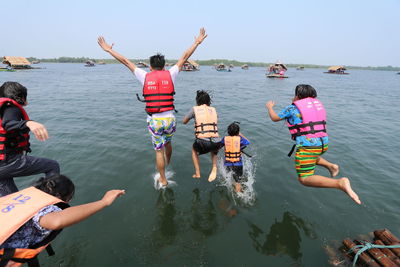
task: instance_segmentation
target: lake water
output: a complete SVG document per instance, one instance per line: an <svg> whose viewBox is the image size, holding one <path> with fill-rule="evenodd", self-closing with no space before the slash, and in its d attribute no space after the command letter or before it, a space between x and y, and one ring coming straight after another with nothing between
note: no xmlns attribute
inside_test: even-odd
<svg viewBox="0 0 400 267"><path fill-rule="evenodd" d="M0 81L18 81L28 88L28 112L31 118L44 124L52 137L43 144L32 137L32 154L59 160L63 174L70 176L76 185L75 205L100 199L107 189L126 189L126 194L109 207L84 222L64 230L53 244L57 254L53 257L40 256L43 266L224 266L328 266L328 258L323 247L381 228L387 228L400 237L399 188L398 162L400 121L396 115L399 111L400 77L396 72L356 70L350 70L351 75L333 75L323 74L324 69L288 70L289 79L266 79L264 68L236 69L231 72L217 72L209 66L201 66L201 72L181 72L176 81L177 131L173 139L173 157L167 173L177 185L161 191L154 190L155 158L147 128L144 104L137 101L135 93L141 93L141 87L132 74L119 63L86 68L81 64L40 64L44 69L0 73ZM320 189L304 187L297 181L293 158L286 157L292 144L285 124L270 122L265 106L266 100L275 100L277 113L292 101L295 86L301 82L313 85L327 110L330 145L325 158L341 166L340 176L350 177L353 188L364 202L360 207L341 191L332 189ZM253 143L245 150L254 157L246 159L246 168L251 179L253 191L251 196L244 200L233 196L220 172L216 182L208 183L207 178L211 163L208 155L200 157L203 178L199 180L192 179L191 147L193 140L193 124L183 125L181 121L184 115L195 103L195 92L200 89L209 90L219 115L220 135L226 135L225 129L232 121L240 121L241 130ZM40 176L16 179L18 186L22 189ZM318 167L317 174L328 175L327 170Z"/></svg>

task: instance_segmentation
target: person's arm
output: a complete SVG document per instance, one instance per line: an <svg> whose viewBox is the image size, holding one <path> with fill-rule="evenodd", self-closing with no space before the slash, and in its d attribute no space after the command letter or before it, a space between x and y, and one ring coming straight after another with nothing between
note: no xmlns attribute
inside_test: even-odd
<svg viewBox="0 0 400 267"><path fill-rule="evenodd" d="M239 134L239 135L249 142L250 142L248 138L244 136L240 131Z"/></svg>
<svg viewBox="0 0 400 267"><path fill-rule="evenodd" d="M47 130L43 124L33 121L23 120L23 115L19 108L13 106L9 106L4 109L2 117L2 124L3 128L7 131L17 130L22 131L28 128L35 136L39 141L46 141L49 137Z"/></svg>
<svg viewBox="0 0 400 267"><path fill-rule="evenodd" d="M121 63L125 65L127 67L133 72L134 72L136 68L137 68L135 64L122 55L112 49L114 44L114 43L111 45L107 44L104 38L105 37L99 36L98 39L98 43L100 47L111 55Z"/></svg>
<svg viewBox="0 0 400 267"><path fill-rule="evenodd" d="M111 190L106 192L101 200L85 204L64 209L63 211L49 213L41 217L39 223L41 227L52 230L58 230L75 224L86 219L104 208L112 204L116 198L126 193L124 190Z"/></svg>
<svg viewBox="0 0 400 267"><path fill-rule="evenodd" d="M187 124L193 117L194 119L194 111L193 107L192 107L189 112L185 115L182 121L183 124Z"/></svg>
<svg viewBox="0 0 400 267"><path fill-rule="evenodd" d="M207 36L207 35L204 28L201 28L200 31L199 35L195 38L195 41L189 49L187 49L181 57L176 64L178 67L180 71L183 65L189 58L194 52L196 49L203 41Z"/></svg>
<svg viewBox="0 0 400 267"><path fill-rule="evenodd" d="M280 118L273 109L273 107L275 104L275 102L273 101L269 101L266 103L266 107L268 111L270 118L272 121L277 122L282 120L285 118Z"/></svg>

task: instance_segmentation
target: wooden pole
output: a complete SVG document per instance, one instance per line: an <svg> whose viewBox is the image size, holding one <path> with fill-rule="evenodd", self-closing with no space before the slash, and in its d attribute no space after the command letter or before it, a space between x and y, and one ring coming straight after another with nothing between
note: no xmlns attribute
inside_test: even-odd
<svg viewBox="0 0 400 267"><path fill-rule="evenodd" d="M399 266L400 266L400 260L390 249L386 248L383 248L381 249L384 254L388 256L391 260ZM375 240L375 244L380 245L386 245L380 240Z"/></svg>
<svg viewBox="0 0 400 267"><path fill-rule="evenodd" d="M376 239L380 239L386 245L400 245L400 240L396 237L387 229L382 229L384 230L378 230L374 231L374 236L375 234ZM390 250L398 257L400 257L400 248L391 248Z"/></svg>
<svg viewBox="0 0 400 267"><path fill-rule="evenodd" d="M381 266L379 264L375 262L375 260L370 257L367 253L364 252L360 254L358 258L358 261L366 266L371 267L377 267ZM343 240L343 244L345 245L348 250L352 249L356 244L348 238L347 238ZM356 254L359 250L358 248L354 248L353 253Z"/></svg>
<svg viewBox="0 0 400 267"><path fill-rule="evenodd" d="M396 264L387 257L380 249L376 248L372 248L368 249L368 252L376 261L377 262L384 267L398 267L398 265ZM357 244L363 244L362 242L356 241ZM369 241L364 240L364 242L368 242Z"/></svg>

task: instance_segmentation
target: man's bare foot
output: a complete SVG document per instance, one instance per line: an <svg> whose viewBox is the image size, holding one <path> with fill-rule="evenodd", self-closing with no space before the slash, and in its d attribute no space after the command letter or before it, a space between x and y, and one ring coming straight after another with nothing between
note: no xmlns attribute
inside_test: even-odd
<svg viewBox="0 0 400 267"><path fill-rule="evenodd" d="M208 181L211 182L215 180L217 175L217 168L215 168L217 167L213 168L209 176Z"/></svg>
<svg viewBox="0 0 400 267"><path fill-rule="evenodd" d="M338 175L339 171L339 166L337 164L333 164L328 168L330 173L331 177L336 177Z"/></svg>
<svg viewBox="0 0 400 267"><path fill-rule="evenodd" d="M197 179L201 178L200 174L195 174L197 173L193 174L193 176L192 177Z"/></svg>
<svg viewBox="0 0 400 267"><path fill-rule="evenodd" d="M162 179L163 178L159 178L158 181L160 184L161 185L164 187L166 187L168 184L168 182L166 178Z"/></svg>
<svg viewBox="0 0 400 267"><path fill-rule="evenodd" d="M349 195L349 197L353 199L357 204L361 204L361 202L357 194L352 190L350 182L348 178L344 177L339 180L340 189L345 192L345 193Z"/></svg>
<svg viewBox="0 0 400 267"><path fill-rule="evenodd" d="M237 193L242 192L242 188L240 184L241 183L235 183L235 190Z"/></svg>

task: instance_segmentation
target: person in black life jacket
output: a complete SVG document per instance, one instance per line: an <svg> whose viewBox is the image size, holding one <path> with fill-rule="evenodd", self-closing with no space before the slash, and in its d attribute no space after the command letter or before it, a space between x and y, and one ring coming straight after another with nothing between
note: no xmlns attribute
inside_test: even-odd
<svg viewBox="0 0 400 267"><path fill-rule="evenodd" d="M142 69L138 68L135 64L122 55L113 50L113 45L107 44L104 38L100 36L98 39L98 43L103 50L107 52L133 72L143 86L143 93L144 101L141 100L137 94L138 101L146 102L145 110L148 115L147 119L148 129L152 137L152 141L156 154L156 165L160 174L159 183L164 186L167 186L168 182L165 175L165 166L169 164L172 153L172 149L171 140L176 128L176 123L174 113L174 97L175 92L174 87L174 80L184 64L207 36L203 27L201 28L199 35L195 38L195 42L187 49L175 65L167 71L165 69L165 60L163 55L159 54L150 57L150 72L148 73Z"/></svg>
<svg viewBox="0 0 400 267"><path fill-rule="evenodd" d="M49 135L45 126L40 123L30 120L24 108L28 104L27 97L27 88L16 82L4 82L0 88L0 196L18 191L17 187L14 181L14 177L26 176L43 173L47 176L60 173L60 168L58 162L50 159L28 156L27 153L31 152L29 140L30 130L39 141L44 141L48 139Z"/></svg>
<svg viewBox="0 0 400 267"><path fill-rule="evenodd" d="M329 170L331 177L336 177L339 172L339 166L328 161L320 156L328 150L328 135L326 129L326 112L322 102L317 99L317 92L312 86L305 84L296 85L295 94L292 104L288 106L278 114L273 110L275 104L272 100L267 102L266 105L271 121L277 122L286 119L292 138L296 143L289 155L289 157L296 147L296 153L295 158L298 181L303 185L312 187L333 188L339 189L343 191L358 204L362 204L359 198L352 188L349 180L346 176L339 179L334 179L315 174L315 169L316 165L322 166Z"/></svg>
<svg viewBox="0 0 400 267"><path fill-rule="evenodd" d="M72 207L67 204L72 198L75 191L75 187L72 181L66 176L60 174L56 174L47 178L41 178L33 184L33 186L9 195L0 198L1 207L0 208L0 266L10 260L13 262L30 262L36 259L37 254L44 250L47 246L63 228L76 224L84 220L113 203L116 198L126 193L124 190L108 190L100 200ZM6 205L18 201L19 205ZM29 257L21 252L31 252Z"/></svg>
<svg viewBox="0 0 400 267"><path fill-rule="evenodd" d="M183 124L187 124L192 119L194 119L194 124L195 140L192 147L192 158L195 170L195 174L193 174L193 178L201 178L200 172L199 155L205 154L211 152L212 168L208 180L210 183L216 179L217 171L217 157L218 151L221 147L221 145L218 133L218 116L215 108L210 106L211 102L211 98L207 92L199 89L196 96L196 102L197 106L192 107L182 120Z"/></svg>
<svg viewBox="0 0 400 267"><path fill-rule="evenodd" d="M240 132L240 128L237 122L234 122L229 125L227 129L228 135L222 138L221 142L225 149L225 156L224 165L227 171L232 173L232 177L234 181L235 192L242 192L242 183L246 182L246 180L243 176L243 164L241 154L243 149L250 144L249 140L242 134Z"/></svg>

